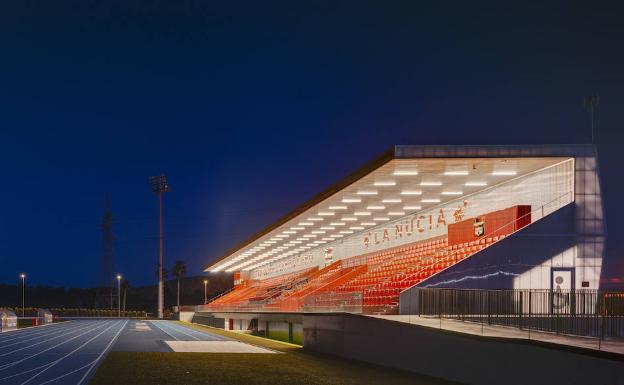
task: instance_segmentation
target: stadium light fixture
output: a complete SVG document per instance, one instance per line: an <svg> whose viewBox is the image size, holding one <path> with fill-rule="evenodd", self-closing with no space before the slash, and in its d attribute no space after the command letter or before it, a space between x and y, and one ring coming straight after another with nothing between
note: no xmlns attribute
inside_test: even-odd
<svg viewBox="0 0 624 385"><path fill-rule="evenodd" d="M394 186L396 185L396 181L377 181L372 185L377 186Z"/></svg>
<svg viewBox="0 0 624 385"><path fill-rule="evenodd" d="M404 206L403 209L406 210L419 210L423 207L416 205L407 205L409 206Z"/></svg>
<svg viewBox="0 0 624 385"><path fill-rule="evenodd" d="M121 315L121 295L120 284L122 277L120 274L117 274L116 279L117 279L118 287L118 316L120 319Z"/></svg>
<svg viewBox="0 0 624 385"><path fill-rule="evenodd" d="M441 186L442 184L442 182L426 181L420 183L421 186Z"/></svg>
<svg viewBox="0 0 624 385"><path fill-rule="evenodd" d="M440 201L440 199L422 199L421 202L424 203L439 203Z"/></svg>
<svg viewBox="0 0 624 385"><path fill-rule="evenodd" d="M362 230L365 228L361 226L352 226L348 229L355 230Z"/></svg>
<svg viewBox="0 0 624 385"><path fill-rule="evenodd" d="M164 193L169 192L169 187L165 173L157 176L153 176L149 178L150 185L153 193L159 196L159 230L158 277L158 318L162 320L164 312L164 279L163 275L164 261L164 239L163 216L163 197Z"/></svg>
<svg viewBox="0 0 624 385"><path fill-rule="evenodd" d="M346 205L330 205L329 208L331 210L344 210L348 208Z"/></svg>
<svg viewBox="0 0 624 385"><path fill-rule="evenodd" d="M343 198L342 201L344 203L360 203L361 201L361 199L359 198Z"/></svg>
<svg viewBox="0 0 624 385"><path fill-rule="evenodd" d="M357 216L367 216L371 215L371 213L367 211L357 211L352 215ZM344 221L344 218L343 219Z"/></svg>
<svg viewBox="0 0 624 385"><path fill-rule="evenodd" d="M443 173L445 174L443 175L448 176L465 176L469 174L468 171L447 171Z"/></svg>
<svg viewBox="0 0 624 385"><path fill-rule="evenodd" d="M332 222L331 221L330 226L343 226L346 224L343 222Z"/></svg>
<svg viewBox="0 0 624 385"><path fill-rule="evenodd" d="M422 195L422 191L418 190L403 190L401 193L401 195L409 196L418 195Z"/></svg>
<svg viewBox="0 0 624 385"><path fill-rule="evenodd" d="M387 221L391 219L387 217L386 217L376 217L372 219L375 221Z"/></svg>
<svg viewBox="0 0 624 385"><path fill-rule="evenodd" d="M341 221L357 221L357 218L353 217L343 217L342 216Z"/></svg>
<svg viewBox="0 0 624 385"><path fill-rule="evenodd" d="M496 171L492 172L492 175L495 176L512 176L517 175L517 172L515 171L507 170L509 171L501 170L500 171Z"/></svg>
<svg viewBox="0 0 624 385"><path fill-rule="evenodd" d="M396 211L394 212L388 212L388 214L386 215L393 216L398 216L405 215L405 212L401 211Z"/></svg>
<svg viewBox="0 0 624 385"><path fill-rule="evenodd" d="M414 170L395 170L393 173L393 175L398 176L413 176L418 175L418 171Z"/></svg>
<svg viewBox="0 0 624 385"><path fill-rule="evenodd" d="M21 273L20 276L20 278L22 282L22 319L25 315L25 281L26 277L25 273Z"/></svg>
<svg viewBox="0 0 624 385"><path fill-rule="evenodd" d="M395 198L387 198L382 200L382 203L401 203L402 201L401 199Z"/></svg>

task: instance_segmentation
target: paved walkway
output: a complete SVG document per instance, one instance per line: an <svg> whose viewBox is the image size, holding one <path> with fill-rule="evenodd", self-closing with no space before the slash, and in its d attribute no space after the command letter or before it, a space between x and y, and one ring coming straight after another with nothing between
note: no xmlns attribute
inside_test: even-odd
<svg viewBox="0 0 624 385"><path fill-rule="evenodd" d="M571 346L616 353L624 355L624 341L599 341L594 338L570 336L536 331L522 330L516 328L483 324L471 322L466 322L450 319L428 318L415 315L369 315L372 317L380 318L434 328L447 330L469 334L482 336L507 338L526 339Z"/></svg>

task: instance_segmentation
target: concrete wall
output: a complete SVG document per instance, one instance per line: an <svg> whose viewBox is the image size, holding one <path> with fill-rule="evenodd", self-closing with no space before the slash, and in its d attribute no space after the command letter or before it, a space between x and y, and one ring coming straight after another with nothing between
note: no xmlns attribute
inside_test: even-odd
<svg viewBox="0 0 624 385"><path fill-rule="evenodd" d="M181 321L188 322L192 322L195 312L186 312L182 311L178 313L179 320Z"/></svg>
<svg viewBox="0 0 624 385"><path fill-rule="evenodd" d="M319 352L411 371L435 377L469 384L492 385L507 384L511 385L540 384L624 384L624 359L617 360L598 353L592 354L583 351L553 347L528 341L522 341L473 336L357 315L339 314L306 314L304 318L304 348Z"/></svg>

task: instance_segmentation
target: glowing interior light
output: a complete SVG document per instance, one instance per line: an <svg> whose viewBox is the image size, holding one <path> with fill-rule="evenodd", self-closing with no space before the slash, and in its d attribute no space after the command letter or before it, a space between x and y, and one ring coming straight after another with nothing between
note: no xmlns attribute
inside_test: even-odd
<svg viewBox="0 0 624 385"><path fill-rule="evenodd" d="M401 203L402 201L401 199L393 198L387 198L382 200L382 203Z"/></svg>
<svg viewBox="0 0 624 385"><path fill-rule="evenodd" d="M274 244L278 242L276 241L266 241L263 243L268 244Z"/></svg>
<svg viewBox="0 0 624 385"><path fill-rule="evenodd" d="M378 193L377 191L371 190L361 190L356 193L359 195L377 195Z"/></svg>
<svg viewBox="0 0 624 385"><path fill-rule="evenodd" d="M315 241L312 243L318 244L322 244L326 243L326 241L318 240L316 241Z"/></svg>
<svg viewBox="0 0 624 385"><path fill-rule="evenodd" d="M321 216L333 216L334 214L334 212L319 212L318 215Z"/></svg>
<svg viewBox="0 0 624 385"><path fill-rule="evenodd" d="M353 217L342 217L341 220L344 221L357 221L357 218Z"/></svg>
<svg viewBox="0 0 624 385"><path fill-rule="evenodd" d="M335 234L330 237L335 238L340 238L345 236L342 234Z"/></svg>
<svg viewBox="0 0 624 385"><path fill-rule="evenodd" d="M405 190L401 192L401 195L411 196L412 195L422 195L422 191L418 190Z"/></svg>
<svg viewBox="0 0 624 385"><path fill-rule="evenodd" d="M352 230L362 230L365 228L361 226L353 226L349 228Z"/></svg>
<svg viewBox="0 0 624 385"><path fill-rule="evenodd" d="M322 238L322 240L327 241L333 241L333 238L331 237L324 237L326 238Z"/></svg>
<svg viewBox="0 0 624 385"><path fill-rule="evenodd" d="M371 215L371 213L366 211L360 211L356 212L352 215L359 216L367 216ZM344 221L344 218L343 219Z"/></svg>
<svg viewBox="0 0 624 385"><path fill-rule="evenodd" d="M376 217L372 219L375 221L387 221L391 218L385 217Z"/></svg>
<svg viewBox="0 0 624 385"><path fill-rule="evenodd" d="M310 233L314 234L325 234L325 231L319 230L315 230Z"/></svg>
<svg viewBox="0 0 624 385"><path fill-rule="evenodd" d="M361 223L360 224L360 225L365 226L373 226L377 224L374 222L363 222Z"/></svg>
<svg viewBox="0 0 624 385"><path fill-rule="evenodd" d="M291 227L291 230L303 230L306 228L302 227Z"/></svg>
<svg viewBox="0 0 624 385"><path fill-rule="evenodd" d="M467 182L466 181L465 186L487 186L487 183L485 182Z"/></svg>
<svg viewBox="0 0 624 385"><path fill-rule="evenodd" d="M313 238L318 236L315 234L307 234L302 237L307 238Z"/></svg>
<svg viewBox="0 0 624 385"><path fill-rule="evenodd" d="M345 230L338 232L341 234L353 234L353 231Z"/></svg>
<svg viewBox="0 0 624 385"><path fill-rule="evenodd" d="M449 176L464 176L469 174L468 171L446 171L444 174L444 175Z"/></svg>
<svg viewBox="0 0 624 385"><path fill-rule="evenodd" d="M316 217L312 217L307 219L310 221L322 221L323 219L324 218Z"/></svg>
<svg viewBox="0 0 624 385"><path fill-rule="evenodd" d="M393 173L393 175L398 176L403 176L418 175L418 171L414 170L395 170Z"/></svg>
<svg viewBox="0 0 624 385"><path fill-rule="evenodd" d="M406 210L419 210L423 207L416 205L412 205L414 206L407 205L409 206L404 206L403 209Z"/></svg>
<svg viewBox="0 0 624 385"><path fill-rule="evenodd" d="M301 222L297 224L300 226L309 226L314 224L311 222Z"/></svg>
<svg viewBox="0 0 624 385"><path fill-rule="evenodd" d="M342 226L346 224L343 222L332 222L331 221L330 226Z"/></svg>
<svg viewBox="0 0 624 385"><path fill-rule="evenodd" d="M506 171L502 170L500 171L496 171L492 172L492 175L497 176L510 176L517 175L517 172L515 171Z"/></svg>
<svg viewBox="0 0 624 385"><path fill-rule="evenodd" d="M442 195L461 195L464 193L460 191L444 191L443 190Z"/></svg>
<svg viewBox="0 0 624 385"><path fill-rule="evenodd" d="M376 181L375 183L374 181L374 186L395 186L396 184L396 182L394 181Z"/></svg>
<svg viewBox="0 0 624 385"><path fill-rule="evenodd" d="M343 210L347 209L347 206L345 205L332 205L328 207L330 208L328 209L333 210Z"/></svg>
<svg viewBox="0 0 624 385"><path fill-rule="evenodd" d="M359 198L343 198L342 201L344 203L360 203L361 201L361 199Z"/></svg>
<svg viewBox="0 0 624 385"><path fill-rule="evenodd" d="M420 183L421 186L441 186L442 184L442 182L425 181Z"/></svg>
<svg viewBox="0 0 624 385"><path fill-rule="evenodd" d="M336 228L332 226L324 226L319 228L322 230L333 230Z"/></svg>
<svg viewBox="0 0 624 385"><path fill-rule="evenodd" d="M421 202L424 203L439 203L440 201L440 199L422 199Z"/></svg>
<svg viewBox="0 0 624 385"><path fill-rule="evenodd" d="M381 210L385 209L385 206L381 205L370 205L366 207L368 208L366 209L371 210Z"/></svg>
<svg viewBox="0 0 624 385"><path fill-rule="evenodd" d="M405 215L405 212L401 211L398 211L394 212L388 212L388 215L391 216L396 216Z"/></svg>

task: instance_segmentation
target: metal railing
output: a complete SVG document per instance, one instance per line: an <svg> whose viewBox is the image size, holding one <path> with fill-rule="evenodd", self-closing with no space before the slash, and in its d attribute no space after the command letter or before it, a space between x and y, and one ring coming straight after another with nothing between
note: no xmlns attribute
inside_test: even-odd
<svg viewBox="0 0 624 385"><path fill-rule="evenodd" d="M588 290L520 290L514 289L502 290L454 289L418 288L401 298L409 303L401 313L444 319L453 319L484 324L512 327L520 329L550 332L558 334L593 337L601 339L612 338L624 338L624 292L615 292Z"/></svg>

